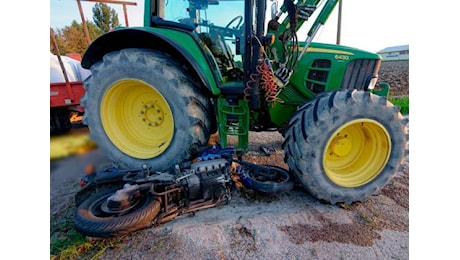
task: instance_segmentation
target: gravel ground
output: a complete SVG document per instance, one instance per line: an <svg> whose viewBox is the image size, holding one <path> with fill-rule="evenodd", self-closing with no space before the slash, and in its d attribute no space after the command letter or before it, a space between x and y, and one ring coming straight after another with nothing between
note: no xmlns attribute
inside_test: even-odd
<svg viewBox="0 0 460 260"><path fill-rule="evenodd" d="M174 258L197 259L409 259L409 155L407 154L393 184L386 186L379 195L373 196L366 202L349 205L332 205L324 204L313 198L300 186L287 193L268 195L232 190L232 199L229 204L200 211L193 214L182 215L172 221L157 227L148 228L116 239L111 248L105 251L99 259L170 259ZM104 164L107 159L96 149L84 154L63 159L51 163L50 212L52 225L58 225L75 210L72 197L79 188L79 181L87 164L92 163ZM250 152L243 158L254 163L276 165L287 168L283 160L285 155L281 149L282 137L278 132L250 132ZM268 156L262 154L259 149L261 145L275 151ZM65 232L50 233L51 239L58 239L67 236ZM408 85L401 87L407 89L408 95Z"/></svg>

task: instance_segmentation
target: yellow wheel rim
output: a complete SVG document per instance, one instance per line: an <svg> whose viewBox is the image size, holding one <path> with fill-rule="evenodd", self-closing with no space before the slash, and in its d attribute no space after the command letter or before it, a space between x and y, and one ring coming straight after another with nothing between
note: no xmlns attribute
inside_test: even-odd
<svg viewBox="0 0 460 260"><path fill-rule="evenodd" d="M141 159L146 159L158 156L164 152L168 147L172 139L174 132L174 119L170 108L167 102L161 93L153 86L143 81L132 79L127 79L116 82L108 89L102 98L100 114L103 127L110 140L120 150L130 156Z"/></svg>
<svg viewBox="0 0 460 260"><path fill-rule="evenodd" d="M328 141L326 147L323 158L323 164L326 174L333 183L345 187L358 187L372 181L382 171L390 156L391 148L391 141L390 136L385 127L375 120L365 119L356 119L345 124L335 131Z"/></svg>

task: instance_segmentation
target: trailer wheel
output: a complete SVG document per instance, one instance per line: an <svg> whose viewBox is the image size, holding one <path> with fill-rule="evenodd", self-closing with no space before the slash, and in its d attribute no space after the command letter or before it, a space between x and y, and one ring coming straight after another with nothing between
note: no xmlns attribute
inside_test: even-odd
<svg viewBox="0 0 460 260"><path fill-rule="evenodd" d="M209 137L210 121L210 110L208 100L196 84L194 79L186 69L168 56L155 50L139 49L125 49L106 54L103 59L91 67L92 74L84 82L85 92L82 103L85 108L84 123L88 125L91 137L99 146L109 159L117 163L122 167L133 168L139 168L144 164L158 171L166 170L186 159L190 159L196 147L207 143Z"/></svg>
<svg viewBox="0 0 460 260"><path fill-rule="evenodd" d="M153 221L158 214L161 208L161 203L159 198L150 193L144 194L128 212L122 212L124 214L108 213L103 210L103 205L106 200L118 190L116 188L105 192L95 194L90 197L81 203L74 215L74 226L77 231L86 236L93 237L112 237L127 234L142 229L150 227L153 225Z"/></svg>
<svg viewBox="0 0 460 260"><path fill-rule="evenodd" d="M375 194L391 180L398 170L404 155L407 139L407 128L398 107L392 105L386 98L374 95L368 92L340 90L324 93L303 105L293 116L284 134L285 138L283 145L285 152L285 160L296 177L307 191L316 198L332 204L339 202L351 203L357 201L364 201L371 195Z"/></svg>
<svg viewBox="0 0 460 260"><path fill-rule="evenodd" d="M51 108L50 111L50 134L53 135L63 134L68 132L71 128L72 126L69 117L69 113L66 108L63 108L59 107L57 108Z"/></svg>

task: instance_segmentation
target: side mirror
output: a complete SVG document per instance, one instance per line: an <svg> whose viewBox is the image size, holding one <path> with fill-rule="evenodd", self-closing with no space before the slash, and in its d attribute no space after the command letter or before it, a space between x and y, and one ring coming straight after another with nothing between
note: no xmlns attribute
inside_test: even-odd
<svg viewBox="0 0 460 260"><path fill-rule="evenodd" d="M273 1L273 2L271 6L271 18L272 20L275 19L276 16L278 12L278 4L277 0Z"/></svg>

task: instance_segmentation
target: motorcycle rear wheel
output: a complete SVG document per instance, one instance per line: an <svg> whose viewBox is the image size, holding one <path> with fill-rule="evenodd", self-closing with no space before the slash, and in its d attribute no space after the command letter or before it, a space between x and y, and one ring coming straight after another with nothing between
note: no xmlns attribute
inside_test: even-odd
<svg viewBox="0 0 460 260"><path fill-rule="evenodd" d="M158 197L150 193L146 193L141 196L136 205L122 214L110 213L104 212L102 209L103 202L117 191L117 189L114 189L93 195L81 203L74 216L74 225L77 231L84 235L91 237L102 237L104 238L117 236L127 234L142 229L147 228L152 226L153 221L158 214L161 208L161 203Z"/></svg>

